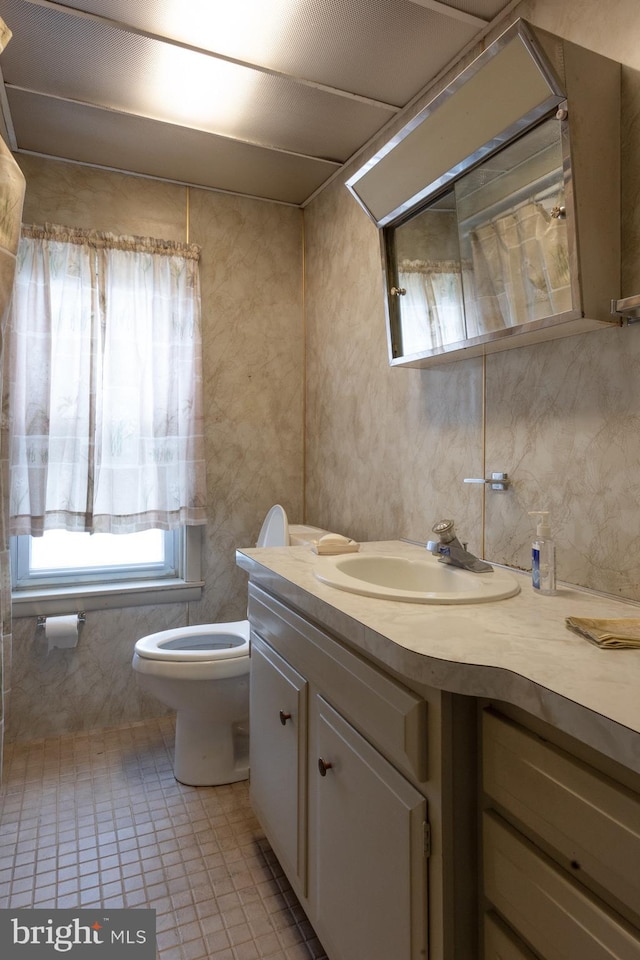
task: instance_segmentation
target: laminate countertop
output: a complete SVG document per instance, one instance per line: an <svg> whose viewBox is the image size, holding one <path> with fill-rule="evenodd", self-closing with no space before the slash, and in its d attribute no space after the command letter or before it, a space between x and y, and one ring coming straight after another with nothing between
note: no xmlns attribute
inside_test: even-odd
<svg viewBox="0 0 640 960"><path fill-rule="evenodd" d="M326 585L314 576L314 568L321 558L308 546L238 549L236 562L258 585L398 677L449 692L511 703L546 721L640 774L640 649L602 649L566 628L566 616L602 618L640 617L640 605L561 583L555 596L537 595L526 572L508 571L520 582L520 593L508 599L472 604L425 604L365 597ZM404 541L363 542L361 552L396 555L412 559L424 557L424 548Z"/></svg>

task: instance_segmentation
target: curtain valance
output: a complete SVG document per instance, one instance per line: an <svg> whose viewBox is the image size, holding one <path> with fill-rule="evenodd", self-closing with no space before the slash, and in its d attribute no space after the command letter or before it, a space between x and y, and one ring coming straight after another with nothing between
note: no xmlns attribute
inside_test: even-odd
<svg viewBox="0 0 640 960"><path fill-rule="evenodd" d="M163 256L175 256L200 261L201 248L196 244L129 235L117 235L109 232L91 231L49 223L40 225L22 224L21 238L37 240L49 240L86 246L95 249L122 250L155 254Z"/></svg>

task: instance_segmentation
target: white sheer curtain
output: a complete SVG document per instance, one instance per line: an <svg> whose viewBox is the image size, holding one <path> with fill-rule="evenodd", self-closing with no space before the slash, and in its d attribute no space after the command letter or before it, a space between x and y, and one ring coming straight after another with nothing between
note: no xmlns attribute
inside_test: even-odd
<svg viewBox="0 0 640 960"><path fill-rule="evenodd" d="M442 261L402 260L398 266L398 285L407 291L400 301L400 314L403 354L407 355L420 352L464 339L465 334L464 315L462 305L461 269L459 261Z"/></svg>
<svg viewBox="0 0 640 960"><path fill-rule="evenodd" d="M150 528L173 529L183 525L204 523L206 498L203 429L199 269L199 247L168 242L79 231L48 225L23 228L8 335L7 370L10 443L10 533L38 535L48 529L129 534Z"/></svg>
<svg viewBox="0 0 640 960"><path fill-rule="evenodd" d="M467 314L468 335L472 336L561 313L571 309L571 295L566 221L552 216L541 202L530 200L508 213L479 226L470 234L473 266Z"/></svg>

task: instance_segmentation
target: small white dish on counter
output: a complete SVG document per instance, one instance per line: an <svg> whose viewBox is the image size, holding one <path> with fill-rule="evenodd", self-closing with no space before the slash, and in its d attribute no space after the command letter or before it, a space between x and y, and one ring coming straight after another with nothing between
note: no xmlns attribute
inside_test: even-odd
<svg viewBox="0 0 640 960"><path fill-rule="evenodd" d="M312 542L312 550L319 555L330 556L358 552L360 548L360 544L349 537L334 533L328 533L316 540Z"/></svg>

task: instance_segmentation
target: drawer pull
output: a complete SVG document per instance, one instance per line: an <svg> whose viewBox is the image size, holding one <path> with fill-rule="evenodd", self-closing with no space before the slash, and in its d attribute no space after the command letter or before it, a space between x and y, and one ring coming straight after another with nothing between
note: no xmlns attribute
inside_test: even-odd
<svg viewBox="0 0 640 960"><path fill-rule="evenodd" d="M331 762L323 760L323 758L319 758L318 763L318 768L321 776L325 777L328 769L332 768L333 764Z"/></svg>
<svg viewBox="0 0 640 960"><path fill-rule="evenodd" d="M279 713L279 718L282 725L284 726L289 719L291 719L292 715L291 713L285 712L281 710Z"/></svg>

